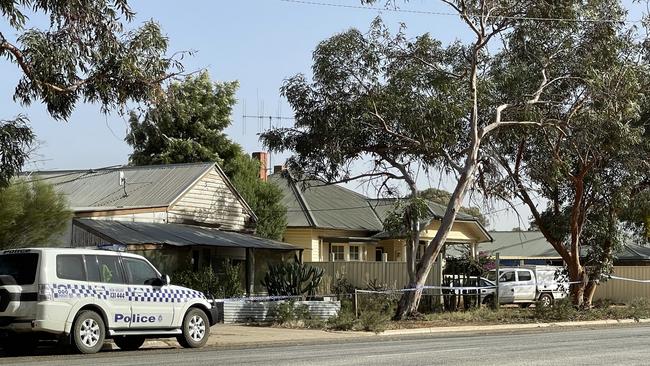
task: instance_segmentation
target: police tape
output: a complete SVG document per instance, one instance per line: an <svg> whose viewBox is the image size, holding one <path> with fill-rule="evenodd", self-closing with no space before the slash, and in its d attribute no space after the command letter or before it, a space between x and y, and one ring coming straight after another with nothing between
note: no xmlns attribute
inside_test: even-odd
<svg viewBox="0 0 650 366"><path fill-rule="evenodd" d="M414 291L435 290L449 290L456 294L460 294L464 291L492 290L497 288L497 286L429 286L427 285L413 288L378 290L365 290L359 289L355 290L356 293L367 294L388 294L410 292ZM305 296L295 295L289 295L287 296L263 296L241 297L214 299L209 299L209 301L216 302L243 302L274 301L296 299L303 299ZM612 275L602 276L606 279L620 280L641 283L646 283L650 284L650 280L645 280L633 279ZM558 285L562 286L582 283L582 281L570 281L566 282L562 282ZM539 286L546 287L550 287L555 284L550 285L543 283ZM587 282L599 282L599 280L591 280ZM556 287L557 292L563 289Z"/></svg>
<svg viewBox="0 0 650 366"><path fill-rule="evenodd" d="M642 283L650 283L650 280L643 280L626 278L613 275L608 275L607 277L610 279L618 280L622 280L631 282Z"/></svg>

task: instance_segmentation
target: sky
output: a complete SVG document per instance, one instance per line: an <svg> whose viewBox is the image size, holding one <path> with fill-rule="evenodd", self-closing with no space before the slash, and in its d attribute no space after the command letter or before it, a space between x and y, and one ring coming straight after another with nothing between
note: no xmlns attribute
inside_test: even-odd
<svg viewBox="0 0 650 366"><path fill-rule="evenodd" d="M170 52L193 50L194 55L183 60L186 71L206 69L214 80L223 81L239 80L240 86L237 95L238 102L233 111L232 124L226 131L230 138L242 145L247 152L262 151L263 147L258 140L258 134L269 126L269 118L242 117L264 115L291 117L293 112L279 93L279 89L285 79L298 73L310 74L313 51L317 44L337 33L353 28L366 31L375 17L381 16L385 24L395 32L403 22L406 26L408 35L416 36L427 32L444 43L470 39L471 35L456 16L451 16L452 11L438 0L412 0L400 5L401 12L367 9L356 9L361 3L357 0L332 0L296 1L270 0L209 1L189 0L182 1L130 1L137 15L131 26L135 27L150 19L157 21L170 41ZM11 118L20 113L28 116L41 145L26 168L30 170L95 168L125 164L132 150L124 141L127 130L127 118L117 113L103 115L97 105L79 104L68 121L57 121L51 118L41 104L22 106L12 101L13 89L20 76L17 66L0 58L0 119ZM530 212L519 205L519 216L502 203L496 203L481 208L490 214L491 229L508 230L517 226L525 227ZM453 189L453 179L447 177L431 177L431 181L424 179L422 186ZM17 33L8 28L3 18L0 22L0 32L13 39ZM625 4L634 8L629 17L636 19L641 17L640 7L631 4L631 0ZM41 18L34 16L30 24L41 28L48 24ZM272 156L271 165L281 164L288 154ZM290 126L291 120L271 120L273 126ZM365 188L357 185L347 185L352 189L369 194ZM336 6L315 5L309 2L329 3ZM481 205L483 200L471 199L472 204Z"/></svg>

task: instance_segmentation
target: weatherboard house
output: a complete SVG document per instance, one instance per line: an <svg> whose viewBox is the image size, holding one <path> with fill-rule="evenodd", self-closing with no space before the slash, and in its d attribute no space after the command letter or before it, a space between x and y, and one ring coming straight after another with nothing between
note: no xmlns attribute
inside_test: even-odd
<svg viewBox="0 0 650 366"><path fill-rule="evenodd" d="M282 202L287 210L287 227L283 240L302 249L302 259L306 262L377 262L381 261L406 262L404 237L384 232L383 223L388 214L398 201L394 199L376 199L370 198L339 185L327 185L317 181L296 181L289 172L277 166L267 180L276 184L283 192ZM459 212L448 237L446 245L464 244L476 255L479 244L491 241L491 236L476 218ZM433 202L428 202L428 215L421 224L420 242L417 254L418 258L423 254L425 246L436 234L445 211L446 207Z"/></svg>
<svg viewBox="0 0 650 366"><path fill-rule="evenodd" d="M246 269L247 290L251 291L254 284L259 291L259 282L269 262L295 257L302 249L290 244L257 237L254 233L257 217L217 164L213 163L182 164L142 166L128 166L89 170L43 171L29 173L34 177L52 184L56 190L65 196L74 214L66 232L60 239L58 244L64 246L83 247L103 245L117 246L145 256L164 272L171 273L180 269L210 266L218 272L225 261L242 263Z"/></svg>

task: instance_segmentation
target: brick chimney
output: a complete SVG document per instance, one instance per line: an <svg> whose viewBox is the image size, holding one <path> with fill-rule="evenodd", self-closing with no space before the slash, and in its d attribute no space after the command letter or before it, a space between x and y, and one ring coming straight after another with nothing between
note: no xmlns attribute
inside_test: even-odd
<svg viewBox="0 0 650 366"><path fill-rule="evenodd" d="M252 158L258 161L259 161L260 170L258 175L261 180L266 181L268 176L267 169L268 153L266 152L255 152L253 153L252 154Z"/></svg>

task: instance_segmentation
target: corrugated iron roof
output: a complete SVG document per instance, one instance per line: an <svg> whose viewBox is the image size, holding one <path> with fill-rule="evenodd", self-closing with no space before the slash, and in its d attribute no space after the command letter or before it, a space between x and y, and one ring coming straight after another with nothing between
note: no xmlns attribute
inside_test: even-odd
<svg viewBox="0 0 650 366"><path fill-rule="evenodd" d="M226 247L284 250L299 250L300 248L290 244L241 233L222 231L217 229L192 225L160 223L148 223L84 219L75 219L74 224L99 236L111 239L112 243L119 243L127 245L158 244L177 246L192 246L196 245Z"/></svg>
<svg viewBox="0 0 650 366"><path fill-rule="evenodd" d="M91 170L41 171L29 173L32 179L40 179L54 185L55 189L66 196L70 206L74 210L83 209L112 208L153 207L169 206L173 202L200 177L214 167L214 163L194 163L192 164L182 164L116 167ZM124 173L126 184L120 187L119 180L120 172Z"/></svg>
<svg viewBox="0 0 650 366"><path fill-rule="evenodd" d="M560 256L540 231L504 231L500 232L489 232L493 239L493 242L479 244L478 250L493 255L499 252L500 258L515 259L519 258L524 259L560 259ZM650 248L644 247L631 243L624 243L620 251L615 254L616 260L650 260ZM462 249L457 246L448 246L445 254L456 257L462 255ZM582 256L586 255L585 248L582 248Z"/></svg>
<svg viewBox="0 0 650 366"><path fill-rule="evenodd" d="M287 171L270 175L269 180L277 185L283 192L282 204L287 208L287 217L288 227L313 227L333 229L363 230L375 233L383 231L383 221L397 203L397 199L372 199L348 189L338 185L328 185L315 180L296 182ZM444 216L446 207L433 202L428 202L430 215L423 224L428 225L432 219L438 219ZM468 220L475 221L475 217L462 213L457 213L457 220Z"/></svg>
<svg viewBox="0 0 650 366"><path fill-rule="evenodd" d="M289 227L311 227L355 230L378 231L382 230L383 225L369 204L367 198L353 191L337 185L326 185L319 181L295 182L286 172L269 175L269 180L283 190L283 203L287 209L287 221Z"/></svg>

